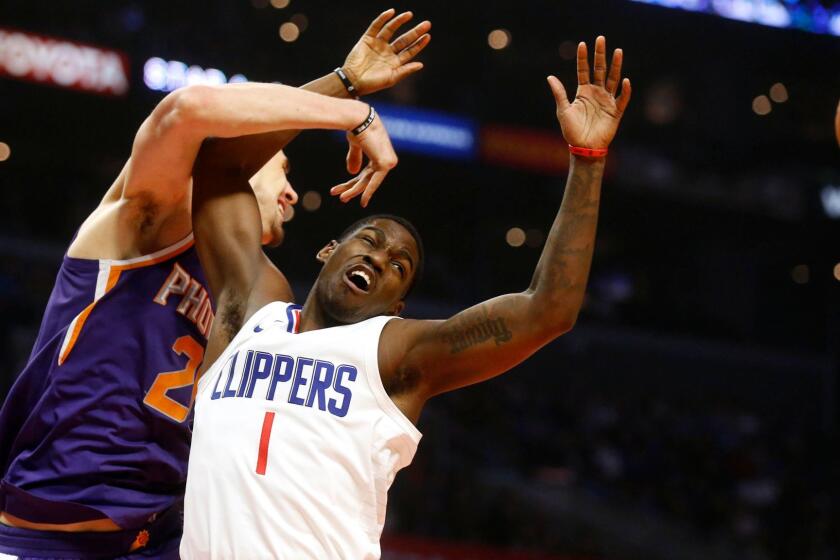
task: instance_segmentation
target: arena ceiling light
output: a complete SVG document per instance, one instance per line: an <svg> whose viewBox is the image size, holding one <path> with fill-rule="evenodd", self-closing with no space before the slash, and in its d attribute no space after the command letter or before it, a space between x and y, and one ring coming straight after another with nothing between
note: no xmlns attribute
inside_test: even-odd
<svg viewBox="0 0 840 560"><path fill-rule="evenodd" d="M149 89L156 91L170 92L185 86L200 84L217 85L227 83L239 83L249 81L243 74L234 74L228 78L222 71L214 68L205 68L195 65L188 65L183 62L175 60L168 61L158 57L154 57L147 60L144 66L144 82Z"/></svg>
<svg viewBox="0 0 840 560"><path fill-rule="evenodd" d="M835 219L840 219L840 186L827 185L822 188L820 194L821 200L825 214L830 218Z"/></svg>

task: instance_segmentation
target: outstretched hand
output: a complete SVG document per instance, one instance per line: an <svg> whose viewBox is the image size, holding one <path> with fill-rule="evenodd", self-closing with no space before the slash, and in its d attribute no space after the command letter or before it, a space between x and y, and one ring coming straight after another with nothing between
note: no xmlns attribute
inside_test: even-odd
<svg viewBox="0 0 840 560"><path fill-rule="evenodd" d="M366 207L370 200L385 178L390 170L394 168L398 161L387 132L378 115L368 128L356 137L351 131L347 133L349 148L347 156L347 170L352 174L359 174L353 179L333 187L330 191L330 195L339 195L340 200L345 203L361 194L361 206ZM369 163L362 170L363 156L368 156Z"/></svg>
<svg viewBox="0 0 840 560"><path fill-rule="evenodd" d="M590 84L590 71L586 44L582 42L578 45L577 56L577 66L578 86L574 100L570 104L563 84L554 76L548 76L548 82L557 103L556 115L566 141L573 146L595 149L606 149L614 137L623 114L630 100L631 90L630 80L626 78L621 81L621 69L623 58L622 49L616 49L613 54L612 61L608 72L606 61L606 42L604 36L599 36L595 43L594 69L593 80ZM616 97L620 82L621 94Z"/></svg>
<svg viewBox="0 0 840 560"><path fill-rule="evenodd" d="M430 21L423 21L393 41L392 37L401 26L413 18L412 12L404 12L394 18L395 10L389 9L378 16L372 23L347 56L343 68L361 96L393 86L407 76L423 68L423 64L412 60L428 45L431 38L428 32L431 28Z"/></svg>

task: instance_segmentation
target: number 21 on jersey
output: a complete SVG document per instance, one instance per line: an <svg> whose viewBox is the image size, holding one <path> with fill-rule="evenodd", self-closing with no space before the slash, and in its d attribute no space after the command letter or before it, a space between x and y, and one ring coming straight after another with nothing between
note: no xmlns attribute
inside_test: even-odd
<svg viewBox="0 0 840 560"><path fill-rule="evenodd" d="M203 359L205 349L192 336L187 335L177 338L171 349L178 355L187 357L186 366L180 370L158 373L143 401L146 405L167 417L179 423L184 421L188 416L194 402L196 390L195 383L196 372ZM188 386L193 385L189 406L185 406L167 395L168 391Z"/></svg>

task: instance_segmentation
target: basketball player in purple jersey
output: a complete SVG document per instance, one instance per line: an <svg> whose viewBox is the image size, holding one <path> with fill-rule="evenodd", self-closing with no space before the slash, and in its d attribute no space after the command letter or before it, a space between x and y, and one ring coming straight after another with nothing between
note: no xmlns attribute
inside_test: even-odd
<svg viewBox="0 0 840 560"><path fill-rule="evenodd" d="M365 94L391 86L423 66L411 60L428 44L430 23L424 21L392 42L395 31L412 17L389 10L377 17L346 59L343 68L297 90L273 84L241 84L216 87L191 86L167 95L139 128L129 160L96 209L80 227L63 260L30 359L16 381L0 413L0 557L52 558L177 557L181 507L186 475L194 378L215 313L191 237L191 170L202 141L208 137L232 137L229 154L251 176L296 134L276 129L353 128L369 114L362 102L328 98ZM285 157L280 151L252 183L260 203L261 241L269 246L281 242L283 216L298 198L285 176ZM380 179L363 169L360 179L373 191ZM298 115L299 107L310 107L306 115ZM282 291L292 297L284 279Z"/></svg>
<svg viewBox="0 0 840 560"><path fill-rule="evenodd" d="M621 79L622 50L616 50L608 71L605 38L597 37L592 78L585 43L577 46L578 88L572 104L557 77L547 78L557 104L556 114L572 156L564 197L528 289L488 300L442 321L395 320L423 262L422 246L415 228L400 218L380 214L355 223L316 255L323 265L303 307L285 304L282 278L265 268L258 229L253 224L259 210L245 175L217 160L213 152L224 149L225 140L207 142L196 162L193 218L199 255L204 266L219 318L212 327L198 388L194 434L186 496L182 558L378 558L387 490L398 470L410 463L420 436L414 426L426 401L436 395L494 377L512 368L574 325L582 303L593 252L605 157L630 98L630 81ZM334 188L332 193L359 194L359 180L355 179Z"/></svg>

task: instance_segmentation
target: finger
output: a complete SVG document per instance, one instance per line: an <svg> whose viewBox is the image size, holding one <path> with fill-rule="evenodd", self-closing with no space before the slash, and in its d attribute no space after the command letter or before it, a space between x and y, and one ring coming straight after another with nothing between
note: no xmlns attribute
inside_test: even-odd
<svg viewBox="0 0 840 560"><path fill-rule="evenodd" d="M361 207L366 208L372 197L384 180L387 175L388 171L378 171L373 173L369 182L364 190L361 200Z"/></svg>
<svg viewBox="0 0 840 560"><path fill-rule="evenodd" d="M570 104L564 87L560 80L552 75L547 77L548 82L557 105L557 109L562 112L568 108Z"/></svg>
<svg viewBox="0 0 840 560"><path fill-rule="evenodd" d="M366 168L359 177L359 179L352 188L340 195L340 200L345 203L363 193L365 188L369 182L372 174L369 168Z"/></svg>
<svg viewBox="0 0 840 560"><path fill-rule="evenodd" d="M615 96L619 84L623 59L623 53L622 49L616 49L613 54L608 76L606 83L606 88L608 92Z"/></svg>
<svg viewBox="0 0 840 560"><path fill-rule="evenodd" d="M376 35L382 27L384 25L394 16L395 8L389 8L377 16L375 20L372 21L365 32L365 35L369 35L371 37L376 37Z"/></svg>
<svg viewBox="0 0 840 560"><path fill-rule="evenodd" d="M428 45L431 39L430 34L425 34L407 48L400 52L398 56L401 64L404 64L412 59Z"/></svg>
<svg viewBox="0 0 840 560"><path fill-rule="evenodd" d="M415 41L420 37L431 29L431 23L427 20L417 25L413 28L396 39L392 44L394 52L400 52Z"/></svg>
<svg viewBox="0 0 840 560"><path fill-rule="evenodd" d="M396 70L397 75L395 80L398 82L410 75L420 70L424 67L423 63L419 62L412 62L408 64L403 65Z"/></svg>
<svg viewBox="0 0 840 560"><path fill-rule="evenodd" d="M604 86L606 73L606 44L604 36L597 36L595 44L594 66L593 77L593 83L598 86Z"/></svg>
<svg viewBox="0 0 840 560"><path fill-rule="evenodd" d="M361 169L363 158L363 152L360 146L356 144L350 144L347 155L346 160L347 171L352 175L358 174Z"/></svg>
<svg viewBox="0 0 840 560"><path fill-rule="evenodd" d="M400 27L405 23L412 19L414 13L410 12L404 12L389 21L379 32L376 37L385 41L389 42L396 31Z"/></svg>
<svg viewBox="0 0 840 560"><path fill-rule="evenodd" d="M580 42L578 46L577 57L577 67L578 85L584 85L589 83L589 76L590 72L589 70L587 46L584 42Z"/></svg>
<svg viewBox="0 0 840 560"><path fill-rule="evenodd" d="M628 78L624 78L622 85L621 92L620 96L616 100L616 104L617 108L621 114L623 114L629 102L631 96L632 90L630 81Z"/></svg>
<svg viewBox="0 0 840 560"><path fill-rule="evenodd" d="M355 185L359 178L358 176L352 178L345 182L335 186L330 189L330 194L334 196L344 193Z"/></svg>

